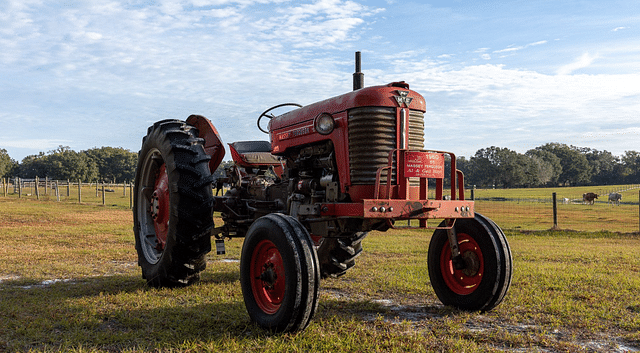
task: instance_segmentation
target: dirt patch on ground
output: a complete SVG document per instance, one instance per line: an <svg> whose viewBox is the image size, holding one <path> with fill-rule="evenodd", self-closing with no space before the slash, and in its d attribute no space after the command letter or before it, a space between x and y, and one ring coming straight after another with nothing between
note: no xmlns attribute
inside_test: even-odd
<svg viewBox="0 0 640 353"><path fill-rule="evenodd" d="M471 337L486 338L508 335L515 341L527 342L524 347L513 348L499 344L499 338L493 347L499 350L517 352L527 352L531 351L544 352L583 351L590 352L640 352L640 347L626 341L621 337L606 333L592 334L582 334L569 329L556 329L550 330L542 326L531 323L510 323L479 313L475 313L462 324L463 331ZM357 301L369 301L377 308L373 310L365 310L354 313L366 321L382 320L391 324L399 325L408 323L417 328L422 328L441 323L448 318L456 316L456 311L445 307L440 302L426 302L417 298L408 298L400 303L393 299L377 299L371 300L357 295L334 289L321 289L321 294L334 300L350 302ZM465 316L469 314L459 313Z"/></svg>

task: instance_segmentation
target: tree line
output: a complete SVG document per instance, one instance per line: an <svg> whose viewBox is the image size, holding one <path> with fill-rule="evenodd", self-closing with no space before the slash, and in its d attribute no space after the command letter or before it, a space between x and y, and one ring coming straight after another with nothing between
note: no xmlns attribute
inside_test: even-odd
<svg viewBox="0 0 640 353"><path fill-rule="evenodd" d="M607 185L627 183L634 184L640 183L640 153L635 151L627 151L621 156L615 156L609 152L557 143L549 143L530 150L523 154L509 149L494 146L478 150L471 158L458 157L457 166L465 175L465 184L480 187L501 187L505 188L526 187L594 185ZM59 180L72 180L121 182L134 179L138 154L122 148L102 147L76 152L65 146L60 147L47 153L41 152L37 155L27 156L19 163L10 158L6 150L0 148L0 177L18 177L25 178L46 177ZM225 160L214 174L218 178L224 176L223 168L232 163Z"/></svg>
<svg viewBox="0 0 640 353"><path fill-rule="evenodd" d="M527 187L562 186L630 184L640 183L640 153L635 151L627 151L621 156L615 156L609 152L557 143L549 143L530 150L523 154L508 149L494 146L478 150L475 155L467 159L463 157L457 159L457 166L465 175L465 184L470 185L475 185L479 187L500 187L504 188Z"/></svg>
<svg viewBox="0 0 640 353"><path fill-rule="evenodd" d="M137 154L123 148L105 147L90 149L78 152L72 150L67 146L59 146L58 148L47 153L41 152L36 155L30 155L26 157L19 163L9 157L6 149L0 149L0 177L17 177L28 179L38 177L42 178L47 177L52 180L74 180L91 181L96 180L106 182L121 182L133 180L137 161Z"/></svg>

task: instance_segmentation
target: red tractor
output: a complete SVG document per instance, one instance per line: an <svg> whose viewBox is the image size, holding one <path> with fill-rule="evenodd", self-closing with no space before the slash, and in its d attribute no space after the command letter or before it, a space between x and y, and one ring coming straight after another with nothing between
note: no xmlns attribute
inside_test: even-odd
<svg viewBox="0 0 640 353"><path fill-rule="evenodd" d="M430 278L434 291L443 304L466 310L490 310L502 301L510 285L512 273L512 257L505 234L493 221L475 212L473 201L465 200L463 175L457 168L454 153L423 149L425 100L405 82L395 82L382 86L364 87L358 51L352 92L305 106L289 103L270 108L258 117L258 128L269 135L270 141L245 141L228 144L234 164L226 170L226 177L215 180L212 176L224 157L225 149L217 131L208 119L194 114L186 120L162 120L151 126L143 140L136 171L133 214L137 253L143 276L152 287L170 287L188 285L199 279L199 274L205 267L213 235L218 253L224 253L224 238L244 237L240 263L241 288L249 317L261 327L278 332L301 330L307 326L316 311L321 278L341 276L355 264L355 258L362 252L362 239L372 230L383 231L406 224L410 227L435 229L430 241L427 260ZM228 191L222 196L213 196L212 183L229 185ZM272 110L287 105L297 106L294 110L275 116ZM224 224L213 225L212 212L220 212ZM269 119L267 131L260 124L264 118ZM427 220L440 220L436 226L427 226ZM445 194L445 178L450 182L450 190ZM435 189L429 199L429 186Z"/></svg>

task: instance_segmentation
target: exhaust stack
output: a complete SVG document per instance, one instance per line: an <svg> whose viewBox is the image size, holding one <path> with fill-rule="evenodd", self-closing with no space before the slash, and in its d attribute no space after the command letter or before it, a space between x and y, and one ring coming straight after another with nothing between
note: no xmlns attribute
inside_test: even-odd
<svg viewBox="0 0 640 353"><path fill-rule="evenodd" d="M361 71L361 53L362 52L358 51L355 54L355 72L353 75L353 90L355 91L360 89L364 87L364 75Z"/></svg>

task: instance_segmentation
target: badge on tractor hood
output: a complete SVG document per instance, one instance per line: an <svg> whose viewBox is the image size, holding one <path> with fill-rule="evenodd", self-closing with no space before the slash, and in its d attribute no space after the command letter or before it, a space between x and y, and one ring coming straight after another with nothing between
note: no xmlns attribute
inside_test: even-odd
<svg viewBox="0 0 640 353"><path fill-rule="evenodd" d="M410 103L412 102L413 98L408 97L408 91L403 91L397 90L396 92L400 95L398 96L394 96L394 97L401 108L404 103L407 106L405 107L409 107Z"/></svg>

